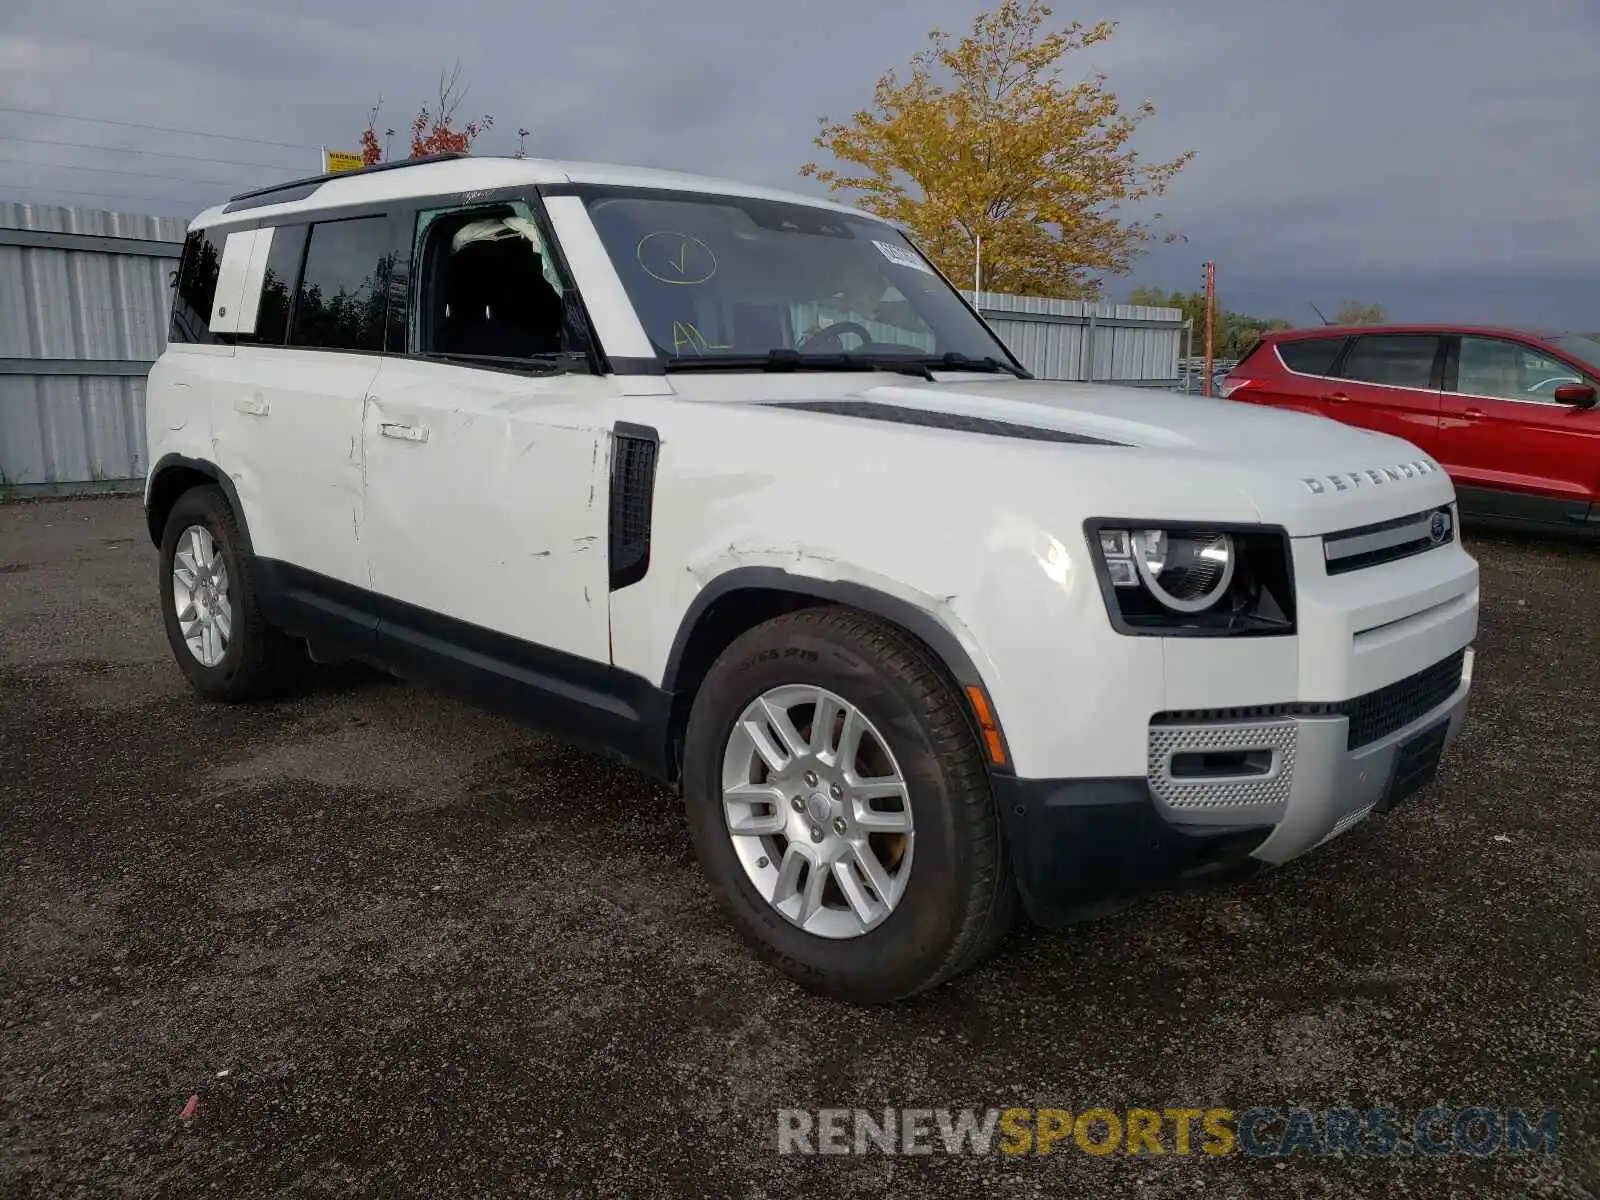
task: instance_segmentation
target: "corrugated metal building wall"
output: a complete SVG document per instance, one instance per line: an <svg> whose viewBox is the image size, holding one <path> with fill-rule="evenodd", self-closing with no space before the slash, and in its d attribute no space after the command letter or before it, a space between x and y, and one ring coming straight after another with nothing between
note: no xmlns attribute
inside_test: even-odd
<svg viewBox="0 0 1600 1200"><path fill-rule="evenodd" d="M145 374L163 346L168 319L169 281L186 225L181 219L0 202L0 484L32 491L85 491L142 477L146 468L144 428Z"/></svg>
<svg viewBox="0 0 1600 1200"><path fill-rule="evenodd" d="M1183 339L1183 313L1178 309L1085 302L970 291L964 293L1020 360L1037 376L1048 379L1110 382L1118 384L1175 389L1179 384L1179 364Z"/></svg>
<svg viewBox="0 0 1600 1200"><path fill-rule="evenodd" d="M168 323L170 285L186 224L182 219L0 202L0 488L13 487L25 493L72 492L137 485L147 469L144 423L145 374L163 346ZM1177 388L1182 324L1181 311L967 292L967 296L1028 368L1041 378Z"/></svg>

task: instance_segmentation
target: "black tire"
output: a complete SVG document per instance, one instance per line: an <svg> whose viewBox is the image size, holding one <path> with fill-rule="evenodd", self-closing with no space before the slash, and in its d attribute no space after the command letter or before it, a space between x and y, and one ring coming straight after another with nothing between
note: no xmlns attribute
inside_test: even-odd
<svg viewBox="0 0 1600 1200"><path fill-rule="evenodd" d="M1019 900L978 740L959 694L925 646L892 625L848 608L824 607L788 614L760 625L736 639L712 666L695 697L686 734L684 775L687 816L697 855L721 906L753 947L806 989L860 1005L888 1003L931 989L976 964L1000 943L1014 922ZM898 905L882 923L853 939L831 939L809 934L782 916L752 885L727 832L721 793L722 756L733 727L751 700L784 683L822 686L857 706L886 738L908 785L916 841L910 876Z"/></svg>
<svg viewBox="0 0 1600 1200"><path fill-rule="evenodd" d="M201 486L184 492L173 506L164 529L159 562L159 587L165 628L174 658L196 692L209 699L224 702L239 702L278 696L293 688L302 677L307 660L303 644L289 638L266 622L259 607L251 556L225 494L216 486ZM180 628L172 580L173 565L183 531L197 524L207 529L219 547L227 570L231 630L226 650L217 665L207 667L189 650Z"/></svg>

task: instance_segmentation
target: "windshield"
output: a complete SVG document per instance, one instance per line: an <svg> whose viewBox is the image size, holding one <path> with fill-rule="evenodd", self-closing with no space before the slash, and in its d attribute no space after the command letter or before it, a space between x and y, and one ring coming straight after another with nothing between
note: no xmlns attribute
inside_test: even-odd
<svg viewBox="0 0 1600 1200"><path fill-rule="evenodd" d="M1552 338L1550 343L1569 355L1578 359L1593 370L1600 372L1600 338L1593 336L1569 335Z"/></svg>
<svg viewBox="0 0 1600 1200"><path fill-rule="evenodd" d="M1009 354L927 262L890 224L799 204L686 193L624 193L609 190L586 195L588 212L656 351L671 368L714 367L719 359L780 358L790 366L820 365L828 355L845 361L879 359L993 360L1011 370Z"/></svg>

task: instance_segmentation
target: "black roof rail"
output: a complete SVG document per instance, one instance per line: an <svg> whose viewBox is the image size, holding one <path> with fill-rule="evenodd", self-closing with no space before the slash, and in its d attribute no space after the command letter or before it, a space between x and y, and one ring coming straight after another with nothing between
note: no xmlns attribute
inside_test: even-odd
<svg viewBox="0 0 1600 1200"><path fill-rule="evenodd" d="M260 198L281 191L310 188L330 181L408 167L471 157L466 153L446 152L411 158L381 162L353 170L327 173L284 182L240 193L229 197L228 204L243 200Z"/></svg>

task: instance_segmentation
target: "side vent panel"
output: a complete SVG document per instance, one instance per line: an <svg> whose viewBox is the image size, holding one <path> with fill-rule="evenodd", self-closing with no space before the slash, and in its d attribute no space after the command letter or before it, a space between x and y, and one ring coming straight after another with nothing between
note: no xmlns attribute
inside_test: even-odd
<svg viewBox="0 0 1600 1200"><path fill-rule="evenodd" d="M614 426L611 465L609 520L609 566L611 590L615 591L641 580L648 571L653 508L653 498L659 438L654 428L619 422Z"/></svg>

